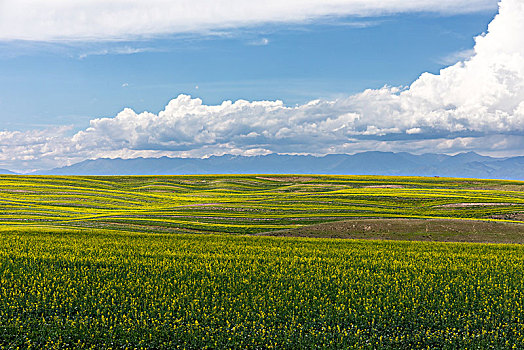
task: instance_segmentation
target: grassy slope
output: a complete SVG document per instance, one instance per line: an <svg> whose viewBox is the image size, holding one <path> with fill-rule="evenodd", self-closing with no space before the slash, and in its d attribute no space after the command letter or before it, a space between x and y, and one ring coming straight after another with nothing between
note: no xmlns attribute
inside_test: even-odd
<svg viewBox="0 0 524 350"><path fill-rule="evenodd" d="M281 230L264 233L265 235L276 236L328 238L397 240L414 241L464 242L491 243L524 243L524 224L503 222L448 219L355 219L342 221L317 224L293 229Z"/></svg>
<svg viewBox="0 0 524 350"><path fill-rule="evenodd" d="M310 225L359 218L406 218L479 220L524 223L524 182L508 181L441 178L356 176L210 175L205 176L87 177L33 176L0 176L0 225L14 227L95 228L154 233L234 233L251 234L287 230L294 232ZM417 227L416 221L402 221ZM523 225L517 225L513 230L520 230Z"/></svg>

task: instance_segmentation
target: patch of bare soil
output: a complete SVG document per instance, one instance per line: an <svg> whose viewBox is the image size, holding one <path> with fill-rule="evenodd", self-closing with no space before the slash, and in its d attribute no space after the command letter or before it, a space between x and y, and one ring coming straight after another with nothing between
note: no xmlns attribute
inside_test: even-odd
<svg viewBox="0 0 524 350"><path fill-rule="evenodd" d="M208 182L208 180L204 179L177 179L177 183L190 184L204 184Z"/></svg>
<svg viewBox="0 0 524 350"><path fill-rule="evenodd" d="M117 229L117 227L121 227L127 230L129 229L141 231L154 231L158 233L162 232L165 233L200 233L201 231L186 228L174 227L170 227L154 225L142 224L143 225L138 224L120 223L112 222L107 223L96 223L96 225L83 225L81 226L94 227L106 227L110 228Z"/></svg>
<svg viewBox="0 0 524 350"><path fill-rule="evenodd" d="M505 184L495 185L485 186L485 184L481 184L484 186L477 187L473 187L473 189L480 190L490 190L501 191L499 190L506 191L524 191L524 183L520 184Z"/></svg>
<svg viewBox="0 0 524 350"><path fill-rule="evenodd" d="M258 179L281 182L305 182L317 180L313 177L291 176L289 177L264 177L258 176L257 179Z"/></svg>
<svg viewBox="0 0 524 350"><path fill-rule="evenodd" d="M225 204L223 203L194 203L196 204L191 204L175 206L178 207L193 207L210 206L222 206Z"/></svg>
<svg viewBox="0 0 524 350"><path fill-rule="evenodd" d="M11 189L0 189L0 192L11 193L38 193L35 191L27 190Z"/></svg>
<svg viewBox="0 0 524 350"><path fill-rule="evenodd" d="M440 205L434 206L443 208L448 207L465 207L486 206L508 206L519 205L516 203L473 203L469 202L471 203L453 203Z"/></svg>
<svg viewBox="0 0 524 350"><path fill-rule="evenodd" d="M332 185L328 186L316 183L297 183L290 185L281 187L281 189L274 192L278 193L295 192L313 192L330 191L334 191L351 188L350 186L344 185Z"/></svg>
<svg viewBox="0 0 524 350"><path fill-rule="evenodd" d="M361 186L364 188L405 188L405 186L399 185L395 185L391 184L393 185L375 185Z"/></svg>
<svg viewBox="0 0 524 350"><path fill-rule="evenodd" d="M502 220L506 220L523 221L524 223L524 213L507 213L505 214L490 215L489 218L491 219Z"/></svg>
<svg viewBox="0 0 524 350"><path fill-rule="evenodd" d="M524 243L524 224L474 220L438 219L398 219L355 219L311 225L293 229L268 232L259 235L332 238L361 239L376 239L420 241L463 242L504 243Z"/></svg>

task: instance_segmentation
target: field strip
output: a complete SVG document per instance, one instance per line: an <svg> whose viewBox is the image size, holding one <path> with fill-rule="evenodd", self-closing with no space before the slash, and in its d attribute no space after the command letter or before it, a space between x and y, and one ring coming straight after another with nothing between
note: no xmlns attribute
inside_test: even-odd
<svg viewBox="0 0 524 350"><path fill-rule="evenodd" d="M100 225L106 227L113 225L122 231L135 225L148 226L150 231L183 230L243 234L258 233L262 230L279 230L292 227L304 227L324 222L355 218L390 218L451 219L468 221L524 223L524 182L496 180L409 177L305 175L252 175L152 176L96 177L0 176L0 222L4 225L33 225L68 228Z"/></svg>

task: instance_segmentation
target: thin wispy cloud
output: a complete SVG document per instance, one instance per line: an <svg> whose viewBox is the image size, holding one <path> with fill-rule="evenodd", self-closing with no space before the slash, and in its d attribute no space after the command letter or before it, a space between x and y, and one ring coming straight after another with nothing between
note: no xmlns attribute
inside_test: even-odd
<svg viewBox="0 0 524 350"><path fill-rule="evenodd" d="M380 19L382 20L355 20L349 21L345 20L339 21L336 20L325 23L330 25L337 26L344 26L348 27L361 29L364 28L374 27L384 23L384 19Z"/></svg>
<svg viewBox="0 0 524 350"><path fill-rule="evenodd" d="M122 47L115 47L107 48L91 51L89 51L78 54L78 59L84 59L90 56L116 55L129 55L147 52L160 52L160 49L154 48L138 48L127 46Z"/></svg>
<svg viewBox="0 0 524 350"><path fill-rule="evenodd" d="M44 1L36 0L5 0L0 3L0 40L67 41L126 40L159 35L194 32L210 32L229 28L244 27L269 23L298 23L328 16L373 16L405 12L465 13L494 9L497 1L491 0L468 0L464 1L446 0L392 0L388 1L374 0L287 0L283 2L279 0L252 1L238 0L224 0L214 1L211 6L208 0L175 0L171 1L159 0L142 1L138 0L116 1L94 0L73 1L65 0Z"/></svg>
<svg viewBox="0 0 524 350"><path fill-rule="evenodd" d="M249 42L249 45L258 46L265 46L269 44L270 42L271 41L267 38L259 38L261 39L254 40Z"/></svg>
<svg viewBox="0 0 524 350"><path fill-rule="evenodd" d="M459 61L464 61L474 56L476 50L472 49L466 49L464 50L456 51L438 59L437 62L444 65L448 65L453 64Z"/></svg>

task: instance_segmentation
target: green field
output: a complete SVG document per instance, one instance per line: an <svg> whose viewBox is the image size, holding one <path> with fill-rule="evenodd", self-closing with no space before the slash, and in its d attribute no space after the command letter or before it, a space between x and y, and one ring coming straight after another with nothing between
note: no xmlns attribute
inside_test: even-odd
<svg viewBox="0 0 524 350"><path fill-rule="evenodd" d="M10 348L35 346L39 348L147 348L151 349L252 348L296 349L301 348L379 348L402 349L424 348L443 349L473 348L478 349L524 348L524 247L515 245L496 245L255 237L224 235L200 235L57 232L10 232L2 234L0 244L0 346Z"/></svg>
<svg viewBox="0 0 524 350"><path fill-rule="evenodd" d="M93 228L156 233L233 233L250 234L297 228L312 224L358 218L439 218L472 219L505 222L524 222L524 182L510 181L452 179L412 177L340 176L228 175L221 176L74 177L30 176L0 176L0 223L4 225L29 227Z"/></svg>
<svg viewBox="0 0 524 350"><path fill-rule="evenodd" d="M489 180L358 176L292 176L254 175L246 176L67 177L21 176L0 177L0 349L33 348L191 349L214 348L255 349L345 348L368 349L499 349L524 348L524 246L517 244L495 244L420 242L440 240L503 242L524 242L524 182ZM353 240L309 237L367 238Z"/></svg>

